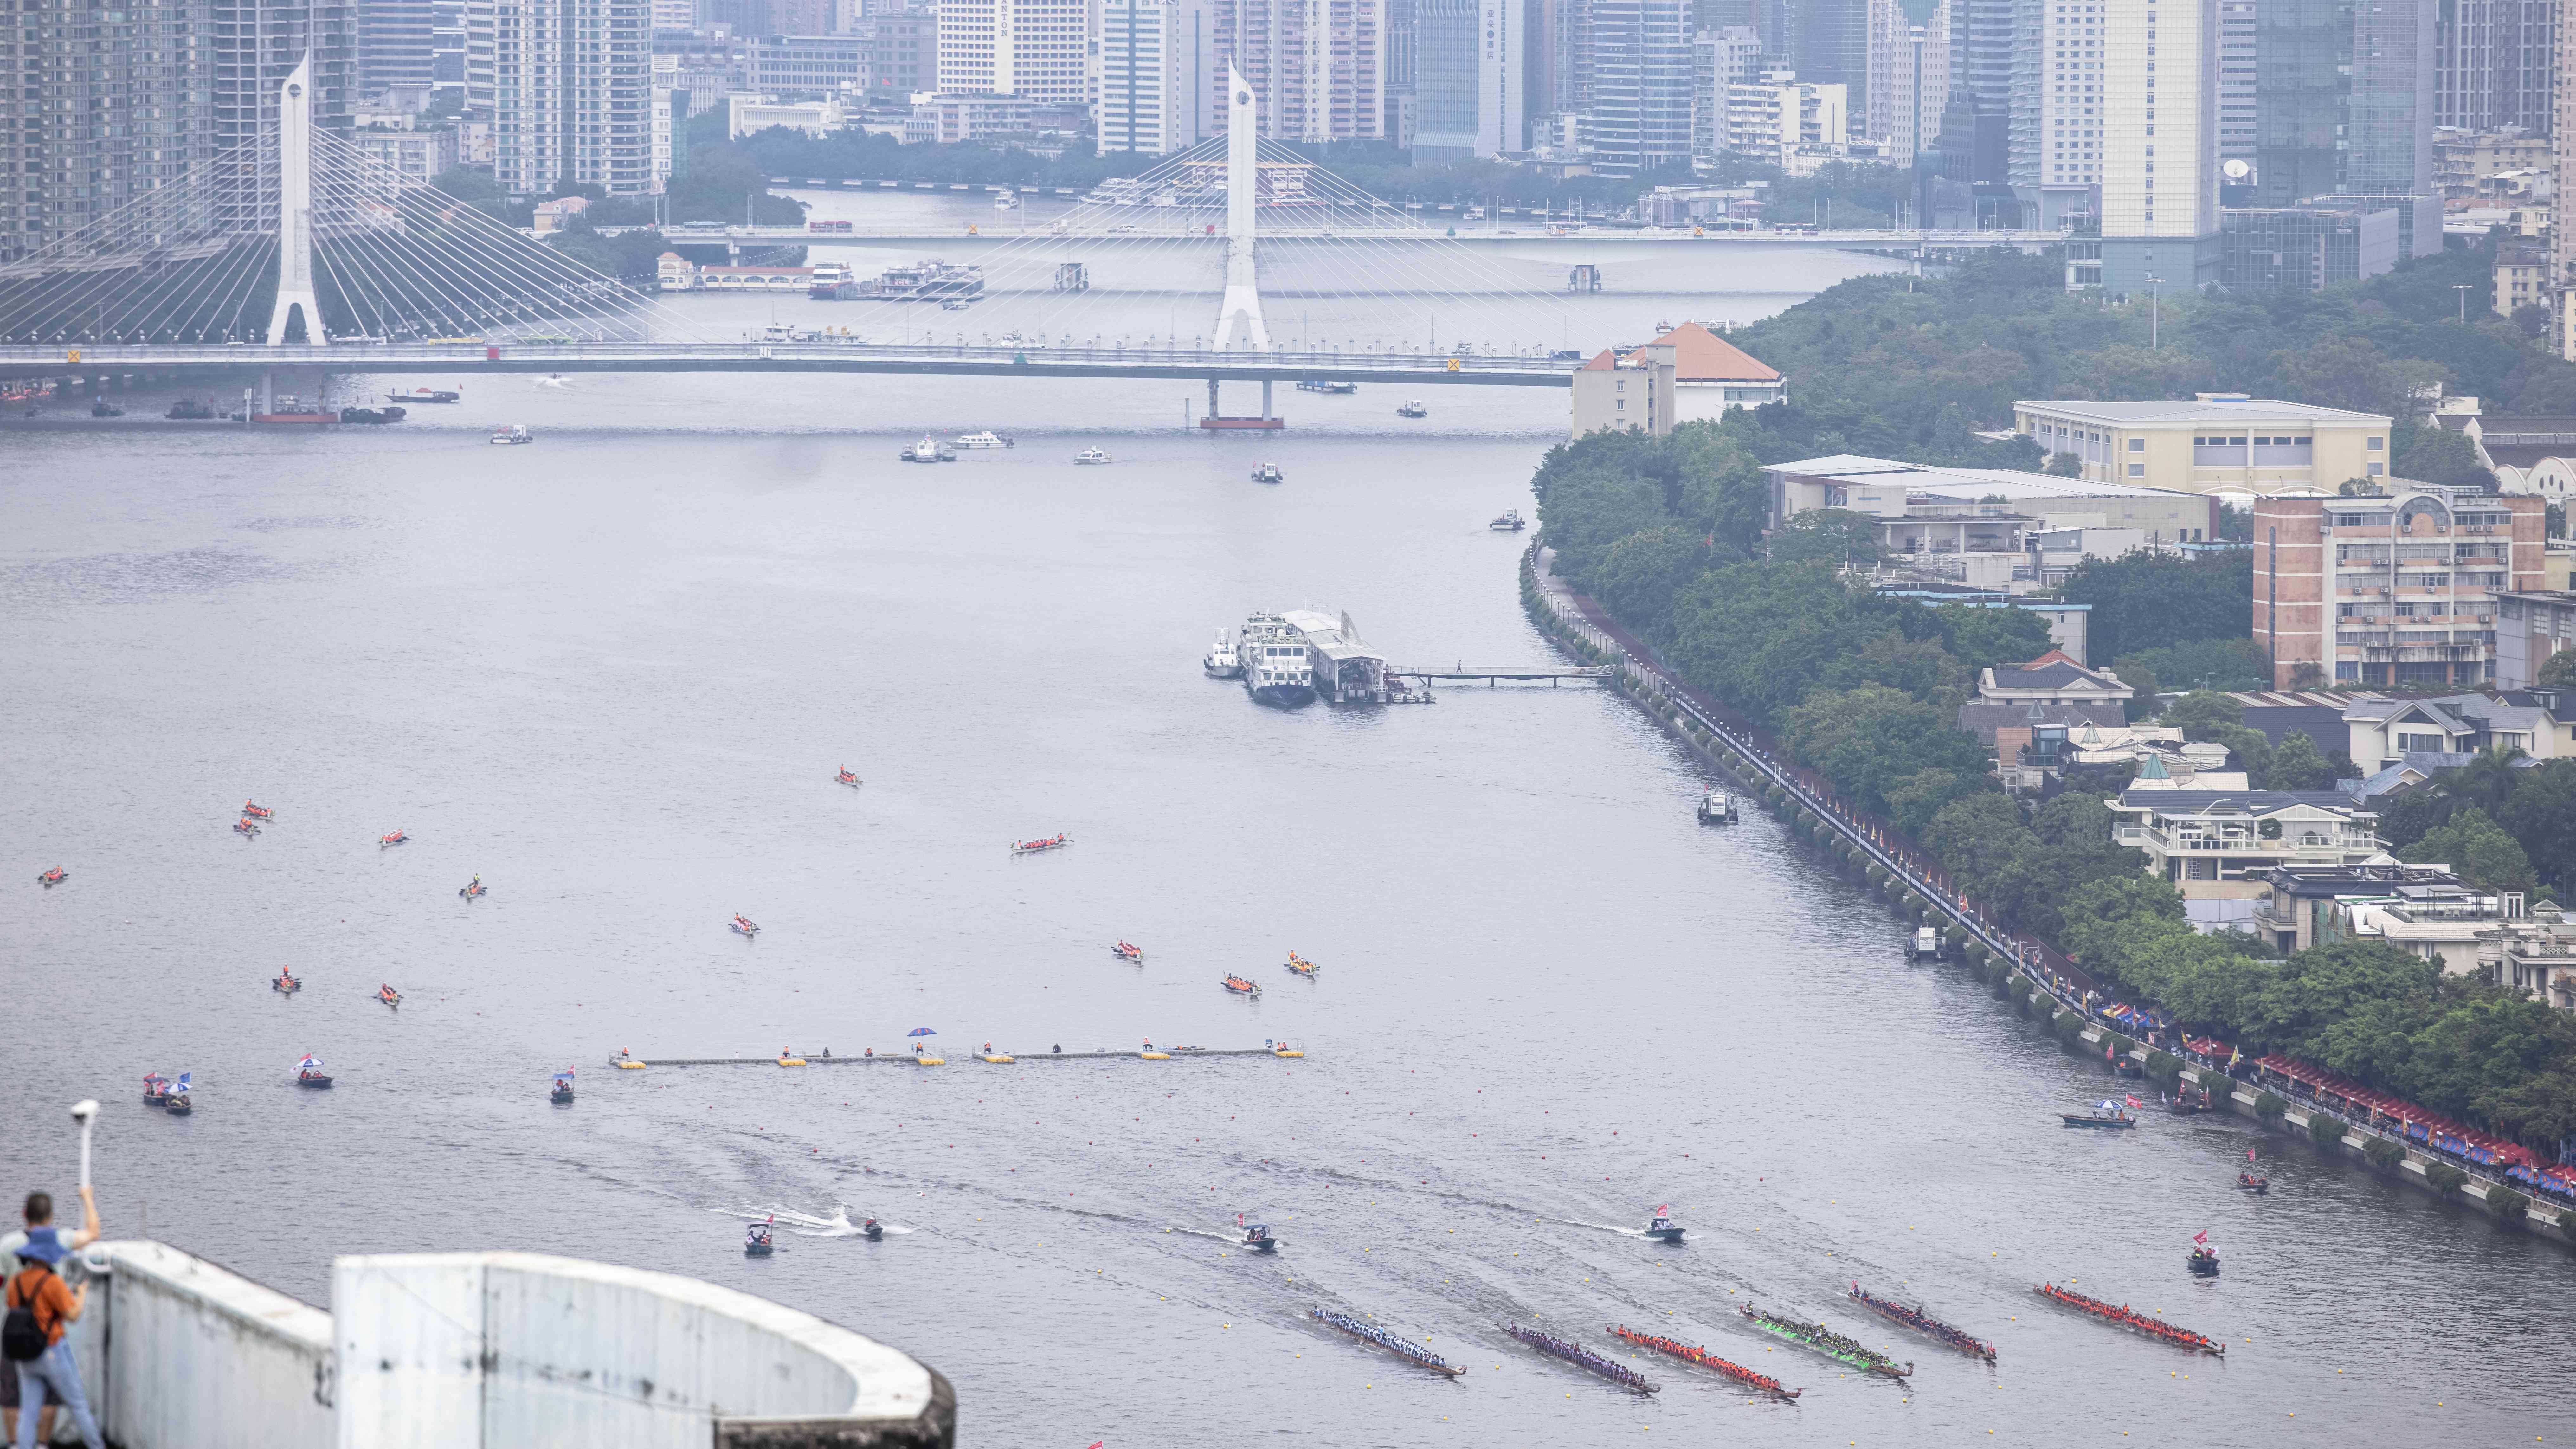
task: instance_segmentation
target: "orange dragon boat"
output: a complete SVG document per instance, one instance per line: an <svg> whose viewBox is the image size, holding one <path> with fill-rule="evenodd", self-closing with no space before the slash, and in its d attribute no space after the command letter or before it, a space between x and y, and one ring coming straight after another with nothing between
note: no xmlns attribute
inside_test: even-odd
<svg viewBox="0 0 2576 1449"><path fill-rule="evenodd" d="M2225 1356L2225 1345L2196 1332L2166 1323L2150 1315L2138 1313L2124 1305L2116 1306L2049 1283L2036 1286L2035 1291L2059 1303L2155 1338L2213 1356Z"/></svg>
<svg viewBox="0 0 2576 1449"><path fill-rule="evenodd" d="M1795 1402L1804 1390L1786 1388L1775 1379L1717 1356L1704 1348L1686 1345L1674 1340L1629 1329L1623 1326L1610 1325L1608 1331L1623 1340L1716 1371L1787 1402Z"/></svg>

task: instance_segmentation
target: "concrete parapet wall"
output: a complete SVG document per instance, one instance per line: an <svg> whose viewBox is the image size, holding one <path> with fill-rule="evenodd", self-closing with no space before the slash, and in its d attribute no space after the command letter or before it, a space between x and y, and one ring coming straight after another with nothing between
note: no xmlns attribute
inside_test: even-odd
<svg viewBox="0 0 2576 1449"><path fill-rule="evenodd" d="M678 1276L533 1254L495 1252L345 1257L334 1264L333 1298L340 1371L340 1449L548 1445L553 1449L734 1446L947 1446L954 1440L954 1396L944 1378L895 1349L782 1305Z"/></svg>
<svg viewBox="0 0 2576 1449"><path fill-rule="evenodd" d="M90 1309L74 1327L71 1339L104 1434L123 1449L328 1449L335 1442L330 1317L326 1312L161 1243L120 1240L96 1244L80 1256L105 1268L105 1282L93 1277Z"/></svg>

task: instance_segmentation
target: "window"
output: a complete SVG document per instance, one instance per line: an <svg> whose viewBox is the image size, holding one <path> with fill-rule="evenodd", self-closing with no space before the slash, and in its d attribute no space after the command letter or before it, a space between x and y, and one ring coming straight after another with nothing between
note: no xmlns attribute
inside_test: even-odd
<svg viewBox="0 0 2576 1449"><path fill-rule="evenodd" d="M2373 437L2367 440L2366 448L2370 451L2383 451L2385 446L2385 439L2381 437Z"/></svg>
<svg viewBox="0 0 2576 1449"><path fill-rule="evenodd" d="M2146 472L2144 463L2130 463L2127 468L2127 474L2131 477L2144 477Z"/></svg>
<svg viewBox="0 0 2576 1449"><path fill-rule="evenodd" d="M2134 453L2144 451L2145 440L2141 437L2132 437L2127 440L2127 450Z"/></svg>
<svg viewBox="0 0 2576 1449"><path fill-rule="evenodd" d="M2366 463L2366 475L2374 477L2382 476L2384 472L2384 464L2376 461ZM2375 445L2378 440L2373 440Z"/></svg>

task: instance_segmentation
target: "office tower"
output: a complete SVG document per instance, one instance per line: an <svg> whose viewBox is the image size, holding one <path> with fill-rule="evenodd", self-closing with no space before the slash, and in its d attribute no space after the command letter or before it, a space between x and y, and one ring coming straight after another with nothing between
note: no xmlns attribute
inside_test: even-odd
<svg viewBox="0 0 2576 1449"><path fill-rule="evenodd" d="M2042 80L2043 0L1952 0L1950 39L1951 86L1938 137L1939 160L1928 172L1921 211L1930 223L2016 229L2037 223L2043 168L2042 85L2078 85L2073 104L2080 116L2082 85L2099 82Z"/></svg>
<svg viewBox="0 0 2576 1449"><path fill-rule="evenodd" d="M211 90L214 67L211 3L201 0L134 4L116 13L64 0L29 0L0 12L0 52L8 55L12 83L0 92L0 262L15 260L86 226L214 155Z"/></svg>
<svg viewBox="0 0 2576 1449"><path fill-rule="evenodd" d="M2243 161L2248 175L2258 155L2259 70L2257 60L2259 41L2258 0L2220 0L2219 74L2217 92L2219 152L2224 179L2226 161Z"/></svg>
<svg viewBox="0 0 2576 1449"><path fill-rule="evenodd" d="M1385 32L1386 0L1209 0L1216 36L1216 73L1209 84L1212 114L1223 117L1224 66L1234 64L1254 92L1261 135L1282 140L1317 142L1384 135L1387 107ZM1420 0L1416 34L1427 34L1431 3ZM1427 38L1418 52L1417 75L1430 64ZM1512 0L1514 17L1520 13L1520 0Z"/></svg>
<svg viewBox="0 0 2576 1449"><path fill-rule="evenodd" d="M1895 0L1789 0L1775 11L1784 18L1787 34L1782 37L1766 36L1773 60L1785 60L1802 82L1814 85L1841 85L1849 101L1848 119L1859 119L1867 115L1871 19L1874 7L1895 8Z"/></svg>
<svg viewBox="0 0 2576 1449"><path fill-rule="evenodd" d="M1126 151L1161 155L1185 149L1215 134L1210 112L1214 96L1214 31L1206 0L1100 0L1098 150L1103 153Z"/></svg>
<svg viewBox="0 0 2576 1449"><path fill-rule="evenodd" d="M1594 83L1594 170L1606 174L1628 175L1690 158L1692 139L1691 39L1687 28L1691 0L1591 0Z"/></svg>
<svg viewBox="0 0 2576 1449"><path fill-rule="evenodd" d="M903 10L881 10L866 22L869 43L867 73L868 105L882 109L908 107L911 95L935 91L937 81L938 33L936 12L926 7Z"/></svg>
<svg viewBox="0 0 2576 1449"><path fill-rule="evenodd" d="M947 93L1009 95L1038 105L1080 105L1090 101L1090 0L943 0L938 9L938 90Z"/></svg>
<svg viewBox="0 0 2576 1449"><path fill-rule="evenodd" d="M431 43L431 110L451 115L463 109L466 101L468 34L468 21L466 0L432 0L433 12Z"/></svg>
<svg viewBox="0 0 2576 1449"><path fill-rule="evenodd" d="M361 95L371 101L381 100L396 89L425 94L433 83L433 36L436 18L433 0L355 0L357 35L357 82Z"/></svg>
<svg viewBox="0 0 2576 1449"><path fill-rule="evenodd" d="M2024 207L2025 223L2045 229L2064 228L2079 217L2098 217L2106 132L2108 19L2113 5L2121 0L2061 3L2052 2L2039 21L2039 46L2045 77L2036 90L2040 140L2046 151L2028 171L2015 170L2016 194L2036 204Z"/></svg>
<svg viewBox="0 0 2576 1449"><path fill-rule="evenodd" d="M2432 182L2435 11L2438 0L2373 0L2354 6L2345 164L2340 193L2346 197L2399 197L2401 256L2440 251L2439 204Z"/></svg>
<svg viewBox="0 0 2576 1449"><path fill-rule="evenodd" d="M2152 286L2180 291L2216 281L2221 257L2216 193L2218 173L2216 109L2218 0L2117 0L2105 7L2100 154L2102 282L2114 294L2145 295Z"/></svg>
<svg viewBox="0 0 2576 1449"><path fill-rule="evenodd" d="M245 226L273 226L278 205L276 139L281 87L300 64L310 62L312 116L315 129L346 134L357 94L356 40L353 7L347 0L313 0L281 5L259 0L217 0L213 7L214 45L213 127L228 219Z"/></svg>
<svg viewBox="0 0 2576 1449"><path fill-rule="evenodd" d="M2353 25L2348 0L2255 0L2256 89L2254 183L2256 201L2267 207L2291 206L2306 198L2334 193L2341 184L2343 134L2349 82L2347 73Z"/></svg>
<svg viewBox="0 0 2576 1449"><path fill-rule="evenodd" d="M2550 134L2557 5L2551 0L2441 0L2435 16L2434 64L2435 74L2434 126L2476 130L2518 125L2534 134Z"/></svg>
<svg viewBox="0 0 2576 1449"><path fill-rule="evenodd" d="M1759 79L1763 51L1758 33L1749 26L1740 24L1702 31L1693 41L1692 104L1692 159L1702 162L1714 159L1726 150L1728 98L1733 85Z"/></svg>
<svg viewBox="0 0 2576 1449"><path fill-rule="evenodd" d="M537 195L565 184L595 184L613 195L646 193L652 184L648 0L492 0L495 149L495 180L511 195Z"/></svg>
<svg viewBox="0 0 2576 1449"><path fill-rule="evenodd" d="M1910 165L1915 155L1934 146L1949 93L1949 0L1940 0L1921 25L1908 22L1906 11L1892 0L1874 0L1871 16L1869 111L1859 126L1864 135L1887 141L1889 161Z"/></svg>
<svg viewBox="0 0 2576 1449"><path fill-rule="evenodd" d="M1417 159L1489 157L1525 146L1527 116L1522 86L1526 75L1518 48L1525 43L1525 0L1417 0L1416 127L1414 151Z"/></svg>

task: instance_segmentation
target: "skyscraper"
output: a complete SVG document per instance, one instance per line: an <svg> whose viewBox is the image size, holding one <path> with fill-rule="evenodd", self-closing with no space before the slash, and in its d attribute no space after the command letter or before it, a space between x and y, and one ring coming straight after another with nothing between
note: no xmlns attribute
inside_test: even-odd
<svg viewBox="0 0 2576 1449"><path fill-rule="evenodd" d="M2254 182L2258 204L2268 207L2290 206L2305 198L2333 193L2340 188L2352 21L2348 0L2255 0L2256 142Z"/></svg>
<svg viewBox="0 0 2576 1449"><path fill-rule="evenodd" d="M1210 0L1216 35L1216 73L1211 83L1212 114L1223 116L1224 65L1236 65L1255 94L1261 135L1283 140L1317 142L1384 135L1387 107L1386 0Z"/></svg>
<svg viewBox="0 0 2576 1449"><path fill-rule="evenodd" d="M1206 0L1100 0L1098 148L1103 154L1120 150L1161 155L1186 148L1214 134L1214 28Z"/></svg>
<svg viewBox="0 0 2576 1449"><path fill-rule="evenodd" d="M2259 44L2258 0L2220 0L2219 76L2217 96L2220 161L2240 160L2250 168L2258 155L2259 69L2257 59Z"/></svg>
<svg viewBox="0 0 2576 1449"><path fill-rule="evenodd" d="M539 195L564 184L596 184L612 195L645 194L652 186L648 0L493 0L495 180L512 195Z"/></svg>
<svg viewBox="0 0 2576 1449"><path fill-rule="evenodd" d="M2436 0L2373 0L2354 5L2345 167L2341 192L2346 195L2400 198L2400 256L2439 251L2440 205L2432 184L2432 138L2434 103L2434 44Z"/></svg>
<svg viewBox="0 0 2576 1449"><path fill-rule="evenodd" d="M1519 48L1524 42L1524 0L1417 0L1416 131L1414 152L1418 158L1490 157L1525 145L1526 113Z"/></svg>
<svg viewBox="0 0 2576 1449"><path fill-rule="evenodd" d="M1786 35L1765 35L1771 57L1788 62L1803 84L1843 86L1851 120L1867 116L1871 22L1873 8L1895 8L1895 0L1787 0L1774 11L1785 20Z"/></svg>
<svg viewBox="0 0 2576 1449"><path fill-rule="evenodd" d="M351 0L295 0L281 5L262 0L214 0L213 140L226 176L225 205L232 221L244 227L273 225L278 203L276 140L281 87L298 66L310 60L312 116L316 129L346 134L357 97L355 16Z"/></svg>
<svg viewBox="0 0 2576 1449"><path fill-rule="evenodd" d="M1950 190L1965 193L1954 214L1948 202L1934 203L1928 189L1923 214L1949 218L1935 223L2017 228L2036 222L2042 166L2041 86L2086 83L2042 80L2041 47L2043 0L1952 0L1950 39L1951 87L1939 134L1940 159L1934 173Z"/></svg>
<svg viewBox="0 0 2576 1449"><path fill-rule="evenodd" d="M1727 149L1729 92L1732 86L1757 79L1763 67L1760 36L1748 25L1737 24L1702 31L1694 38L1692 48L1692 157L1699 162L1711 160Z"/></svg>
<svg viewBox="0 0 2576 1449"><path fill-rule="evenodd" d="M937 89L947 93L1009 95L1040 105L1086 104L1090 99L1090 0L941 0L938 9L939 56Z"/></svg>
<svg viewBox="0 0 2576 1449"><path fill-rule="evenodd" d="M1933 148L1948 99L1950 80L1949 37L1950 0L1940 0L1922 24L1910 23L1904 9L1888 0L1882 0L1873 10L1868 114L1861 127L1866 135L1887 141L1889 161L1909 166L1918 153Z"/></svg>
<svg viewBox="0 0 2576 1449"><path fill-rule="evenodd" d="M2216 123L2218 0L2118 0L2104 7L2105 105L2100 167L2103 285L2114 294L2146 294L2152 285L2179 291L2217 281L2220 260L2216 190L2219 170Z"/></svg>
<svg viewBox="0 0 2576 1449"><path fill-rule="evenodd" d="M2539 135L2550 134L2558 5L2552 0L2441 0L2435 15L2434 66L2434 126L2480 130L2516 125Z"/></svg>
<svg viewBox="0 0 2576 1449"><path fill-rule="evenodd" d="M1691 158L1692 145L1692 64L1688 24L1691 0L1591 0L1595 171L1624 176Z"/></svg>
<svg viewBox="0 0 2576 1449"><path fill-rule="evenodd" d="M372 100L398 88L425 93L434 82L433 39L436 23L435 0L356 0L358 84L361 95Z"/></svg>
<svg viewBox="0 0 2576 1449"><path fill-rule="evenodd" d="M142 0L111 12L92 0L24 0L0 13L0 46L9 57L11 84L0 90L0 262L13 261L88 225L213 156L212 87L215 64L210 0Z"/></svg>

